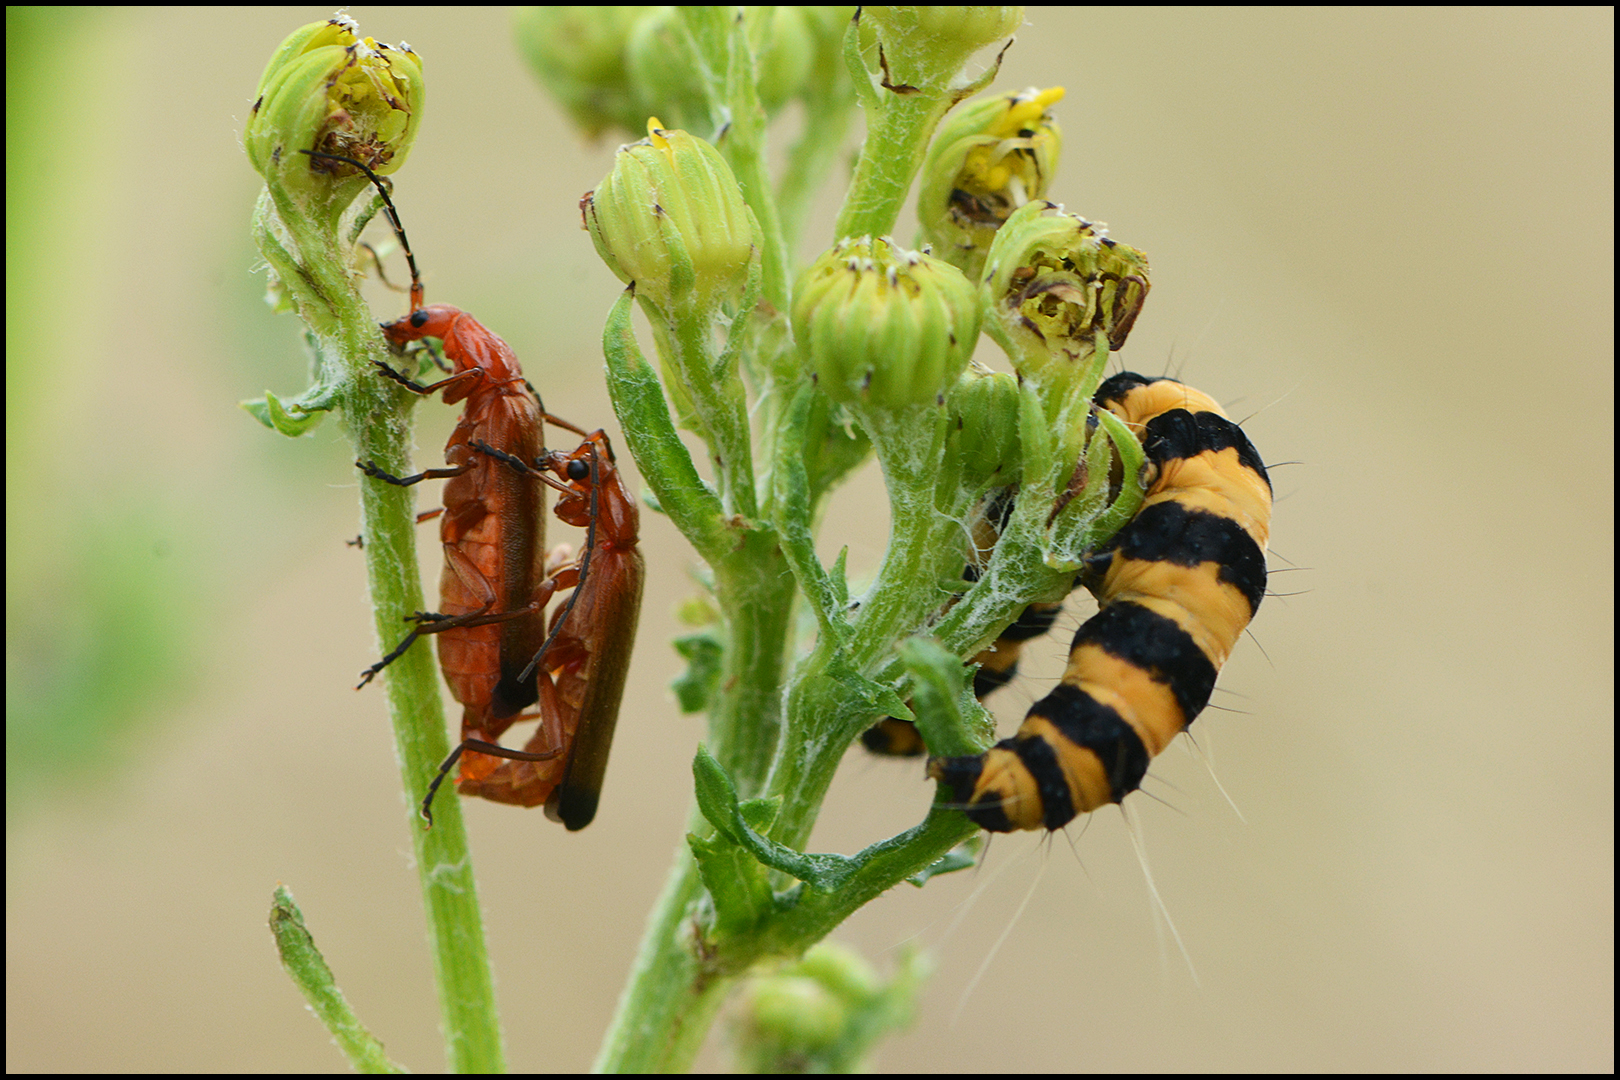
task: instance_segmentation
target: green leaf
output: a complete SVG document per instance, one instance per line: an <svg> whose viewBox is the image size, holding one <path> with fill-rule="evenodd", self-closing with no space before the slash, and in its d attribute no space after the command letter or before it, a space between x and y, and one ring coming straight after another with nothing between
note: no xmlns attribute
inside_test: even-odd
<svg viewBox="0 0 1620 1080"><path fill-rule="evenodd" d="M830 646L835 647L847 642L852 631L845 615L848 593L843 573L843 553L830 575L815 553L812 528L814 501L805 459L805 441L817 399L822 397L809 382L802 383L784 414L778 434L778 449L773 468L774 500L776 507L775 523L780 534L782 548Z"/></svg>
<svg viewBox="0 0 1620 1080"><path fill-rule="evenodd" d="M714 699L720 680L723 656L723 646L719 637L710 630L676 638L672 646L688 663L687 669L671 683L682 713L696 713L706 710Z"/></svg>
<svg viewBox="0 0 1620 1080"><path fill-rule="evenodd" d="M694 760L697 802L703 815L723 836L747 850L759 863L786 874L822 891L837 891L859 868L857 861L841 855L801 853L766 838L751 828L738 805L735 787L723 767L701 746Z"/></svg>
<svg viewBox="0 0 1620 1080"><path fill-rule="evenodd" d="M720 941L750 933L773 909L773 896L764 867L739 845L723 835L707 838L688 833L688 842L698 866L698 872L714 906L714 919L707 935L713 940Z"/></svg>
<svg viewBox="0 0 1620 1080"><path fill-rule="evenodd" d="M324 419L324 413L335 408L335 396L322 390L310 392L285 404L274 394L267 390L265 398L242 401L239 405L267 427L289 437L298 437L309 432Z"/></svg>
<svg viewBox="0 0 1620 1080"><path fill-rule="evenodd" d="M629 449L659 506L711 564L720 561L730 549L732 540L719 499L700 476L670 417L669 405L657 375L636 344L631 318L634 289L633 285L622 293L605 324L603 344L609 391Z"/></svg>
<svg viewBox="0 0 1620 1080"><path fill-rule="evenodd" d="M903 642L897 651L912 679L912 709L925 743L934 756L960 756L980 753L993 740L994 722L972 693L969 669L960 659L933 639L917 637Z"/></svg>
<svg viewBox="0 0 1620 1080"><path fill-rule="evenodd" d="M984 834L976 833L928 866L907 878L907 882L920 889L932 877L973 867L977 864L984 847Z"/></svg>

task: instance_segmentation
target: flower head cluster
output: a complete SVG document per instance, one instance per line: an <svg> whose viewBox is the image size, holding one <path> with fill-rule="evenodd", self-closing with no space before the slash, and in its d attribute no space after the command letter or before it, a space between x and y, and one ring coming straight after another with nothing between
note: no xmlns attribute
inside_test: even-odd
<svg viewBox="0 0 1620 1080"><path fill-rule="evenodd" d="M614 128L637 133L648 115L656 113L679 128L705 132L714 131L717 73L700 52L691 27L705 25L704 9L667 6L531 6L518 9L513 20L518 43L537 75L585 133L594 137ZM759 99L770 115L804 90L820 39L831 33L837 41L849 19L848 9L748 6L741 11Z"/></svg>

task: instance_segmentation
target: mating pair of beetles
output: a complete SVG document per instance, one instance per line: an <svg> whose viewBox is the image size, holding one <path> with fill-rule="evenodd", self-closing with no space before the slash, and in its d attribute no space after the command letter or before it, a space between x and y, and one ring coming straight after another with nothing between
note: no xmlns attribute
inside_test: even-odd
<svg viewBox="0 0 1620 1080"><path fill-rule="evenodd" d="M411 312L381 328L394 347L436 337L453 369L446 378L424 386L379 361L382 374L419 395L441 394L445 404L466 403L445 449L447 467L398 478L363 460L357 466L375 480L406 487L430 479L445 479L442 509L421 516L439 516L444 561L439 611L414 614L415 627L396 648L362 675L361 687L424 635L436 635L442 673L463 711L460 740L428 788L421 811L430 824L433 795L459 760L458 792L544 810L571 831L585 828L595 816L625 683L643 589L644 563L637 546L640 515L622 482L605 432L589 432L547 413L509 346L468 314L450 305L427 305L413 255L385 184L368 166L351 158L305 150L316 168L352 167L366 174L377 188L410 265ZM565 523L587 529L586 543L577 558L562 548L548 555L545 544L545 489L560 492L553 512ZM497 741L514 723L537 718L541 721L522 750L505 748ZM583 437L571 453L546 448L544 432L545 421ZM546 605L560 591L572 589L568 600L546 621Z"/></svg>

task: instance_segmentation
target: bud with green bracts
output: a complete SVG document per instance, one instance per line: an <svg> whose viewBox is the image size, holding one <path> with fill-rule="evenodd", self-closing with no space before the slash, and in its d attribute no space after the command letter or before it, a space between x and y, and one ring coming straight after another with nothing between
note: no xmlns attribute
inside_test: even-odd
<svg viewBox="0 0 1620 1080"><path fill-rule="evenodd" d="M739 1004L733 1028L740 1066L747 1071L773 1073L785 1071L839 1073L867 1071L867 1055L881 1038L912 1023L917 995L928 973L928 963L917 950L902 950L894 977L886 980L863 958L848 946L821 940L796 961L756 975Z"/></svg>
<svg viewBox="0 0 1620 1080"><path fill-rule="evenodd" d="M799 6L750 6L743 9L748 38L753 52L756 81L760 100L768 113L773 114L800 93L811 74L812 59L816 51L818 26L816 20L825 16L810 8Z"/></svg>
<svg viewBox="0 0 1620 1080"><path fill-rule="evenodd" d="M971 492L1018 483L1021 471L1019 428L1019 390L1016 376L972 364L962 375L949 397L951 423L946 453L959 461L962 471L962 486Z"/></svg>
<svg viewBox="0 0 1620 1080"><path fill-rule="evenodd" d="M421 119L425 91L420 57L402 42L397 48L360 36L354 20L341 16L304 26L283 41L264 70L243 139L248 160L265 180L252 223L255 240L270 269L268 298L278 310L295 309L309 330L322 361L314 384L295 399L267 398L244 404L259 420L290 436L303 433L324 412L336 408L356 377L385 347L352 275L353 239L377 204L360 211L343 238L342 217L370 181L355 161L378 173L392 173L404 163Z"/></svg>
<svg viewBox="0 0 1620 1080"><path fill-rule="evenodd" d="M625 50L633 26L655 8L616 6L531 6L514 9L513 26L518 47L545 88L563 105L576 125L587 135L594 137L615 126L632 135L639 132L647 112L633 100L626 68Z"/></svg>
<svg viewBox="0 0 1620 1080"><path fill-rule="evenodd" d="M1112 351L1122 347L1149 291L1148 261L1142 252L1107 238L1106 227L1063 212L1062 207L1043 201L1028 204L1013 214L998 233L987 256L982 286L986 293L987 333L1003 347L1022 376L1044 386L1074 378L1094 355L1100 333Z"/></svg>
<svg viewBox="0 0 1620 1080"><path fill-rule="evenodd" d="M316 151L360 160L379 174L391 173L404 162L420 122L424 92L420 57L403 43L397 47L358 37L358 25L346 15L300 28L281 44L262 76L243 142L251 163L273 190L343 209L369 181L356 170L311 157L299 151Z"/></svg>
<svg viewBox="0 0 1620 1080"><path fill-rule="evenodd" d="M774 1058L786 1051L802 1055L817 1053L832 1045L843 1032L849 1013L849 1005L815 978L790 972L781 972L756 979L740 1009L737 1038L751 1052Z"/></svg>
<svg viewBox="0 0 1620 1080"><path fill-rule="evenodd" d="M1017 208L1044 196L1058 162L1061 135L1049 109L1064 96L1063 87L996 95L967 103L951 113L941 124L924 163L918 201L921 238L970 277L977 277L996 232Z"/></svg>
<svg viewBox="0 0 1620 1080"><path fill-rule="evenodd" d="M625 61L629 87L635 106L643 116L655 114L669 118L671 128L712 133L714 126L711 122L710 81L686 20L674 6L651 6L641 9L644 13L632 26L625 48Z"/></svg>
<svg viewBox="0 0 1620 1080"><path fill-rule="evenodd" d="M623 282L635 285L638 298L657 307L667 319L710 318L721 304L737 302L745 292L750 264L760 253L759 229L728 164L711 145L681 130L664 130L655 118L649 122L649 137L619 149L612 172L580 202L582 213L600 257Z"/></svg>
<svg viewBox="0 0 1620 1080"><path fill-rule="evenodd" d="M863 238L842 241L807 268L796 291L791 315L795 338L819 387L834 401L888 411L935 403L960 375L973 351L979 328L978 298L972 285L956 268L927 254L904 250L888 239Z"/></svg>
<svg viewBox="0 0 1620 1080"><path fill-rule="evenodd" d="M885 6L860 8L861 47L864 56L869 50L876 54L867 65L869 71L881 71L887 87L900 92L936 92L951 85L968 59L981 48L1008 37L1024 23L1023 6L1000 7L972 6Z"/></svg>
<svg viewBox="0 0 1620 1080"><path fill-rule="evenodd" d="M708 132L724 125L723 89L700 55L686 16L676 7L652 7L636 22L625 49L630 88L645 115L655 112L671 120L673 126ZM801 92L809 73L815 41L807 8L788 6L766 7L752 6L741 9L759 101L770 115Z"/></svg>

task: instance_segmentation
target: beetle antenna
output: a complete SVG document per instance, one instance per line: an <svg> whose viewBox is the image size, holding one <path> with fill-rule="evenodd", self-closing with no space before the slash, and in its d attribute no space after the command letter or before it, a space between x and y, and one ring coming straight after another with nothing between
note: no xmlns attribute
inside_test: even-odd
<svg viewBox="0 0 1620 1080"><path fill-rule="evenodd" d="M410 291L412 312L419 310L424 306L425 293L409 243L400 217L382 178L364 163L350 157L311 150L298 151L318 160L327 160L343 163L361 170L376 188L379 193L408 262L412 282Z"/></svg>

